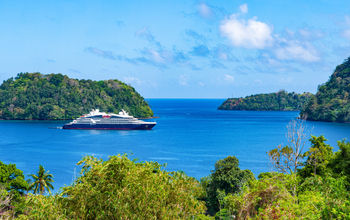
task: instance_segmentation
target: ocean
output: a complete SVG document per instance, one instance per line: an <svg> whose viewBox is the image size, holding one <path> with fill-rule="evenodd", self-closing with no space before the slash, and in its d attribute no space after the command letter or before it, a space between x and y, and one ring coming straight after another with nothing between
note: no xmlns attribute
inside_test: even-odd
<svg viewBox="0 0 350 220"><path fill-rule="evenodd" d="M166 169L170 171L179 170L183 171L188 175L199 179L210 174L217 160L233 155L239 159L241 169L250 169L256 176L261 172L272 171L266 152L281 144L286 144L286 125L298 116L298 112L288 112L226 111L216 110L224 99L147 99L156 117L157 124L153 130L126 131L106 130L65 130L56 128L63 125L66 121L0 121L0 160L5 163L13 163L27 175L37 172L40 163L54 175L54 191L58 192L60 187L71 184L74 179L79 175L80 167L75 164L84 156L91 155L105 159L110 155L114 155L127 153L131 158L141 161L157 161L162 164L166 165ZM306 126L313 135L323 135L328 139L328 143L337 150L336 142L345 138L350 141L350 124L319 122L307 122Z"/></svg>

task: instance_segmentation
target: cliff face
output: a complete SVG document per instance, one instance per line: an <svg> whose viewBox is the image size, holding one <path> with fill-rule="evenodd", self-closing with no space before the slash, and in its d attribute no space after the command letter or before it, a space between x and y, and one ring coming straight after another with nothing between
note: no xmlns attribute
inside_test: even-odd
<svg viewBox="0 0 350 220"><path fill-rule="evenodd" d="M285 91L280 91L276 93L260 94L248 96L244 98L230 98L225 101L219 108L221 110L243 110L264 111L294 111L301 110L303 105L309 100L312 95L311 93L295 94L297 93L289 93Z"/></svg>
<svg viewBox="0 0 350 220"><path fill-rule="evenodd" d="M301 112L301 117L305 118L308 120L320 121L341 122L350 122L350 100L349 96L350 90L350 57L341 64L337 66L333 74L331 75L329 80L324 84L319 86L318 91L315 96L310 99L310 100Z"/></svg>
<svg viewBox="0 0 350 220"><path fill-rule="evenodd" d="M154 115L146 101L136 92L134 88L118 80L107 80L103 81L81 80L73 79L61 74L53 74L45 75L38 73L19 73L16 78L11 78L3 82L0 88L0 119L20 119L29 120L34 119L45 120L72 119L89 112L92 109L98 108L102 111L118 113L122 108L135 117L149 117Z"/></svg>

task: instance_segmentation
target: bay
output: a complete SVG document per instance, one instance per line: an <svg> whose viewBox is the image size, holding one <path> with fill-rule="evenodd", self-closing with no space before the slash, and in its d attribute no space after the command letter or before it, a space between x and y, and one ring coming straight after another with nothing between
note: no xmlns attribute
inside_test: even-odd
<svg viewBox="0 0 350 220"><path fill-rule="evenodd" d="M223 101L223 99L147 99L150 105L158 119L154 119L157 123L153 130L140 131L90 130L70 130L54 129L63 125L66 121L0 121L0 160L5 163L15 163L26 175L37 172L40 163L54 175L55 193L62 186L71 184L74 178L78 175L80 168L76 164L83 156L92 155L106 159L111 155L127 153L132 159L136 158L142 161L157 161L162 164L167 164L166 169L170 171L177 170L183 171L188 175L199 179L210 174L217 160L233 155L239 159L241 169L251 169L255 175L263 172L272 170L266 152L280 144L286 144L285 136L287 124L298 116L298 112L287 112L221 111L216 109ZM324 135L332 146L337 150L336 143L343 138L350 139L350 124L318 122L307 122L306 126L311 129L313 135Z"/></svg>

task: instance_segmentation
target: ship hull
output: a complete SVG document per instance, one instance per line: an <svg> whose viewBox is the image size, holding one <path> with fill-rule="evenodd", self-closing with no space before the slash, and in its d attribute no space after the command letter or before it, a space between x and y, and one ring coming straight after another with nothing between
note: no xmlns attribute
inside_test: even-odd
<svg viewBox="0 0 350 220"><path fill-rule="evenodd" d="M67 124L63 126L63 129L82 129L101 130L150 130L156 125L154 124Z"/></svg>

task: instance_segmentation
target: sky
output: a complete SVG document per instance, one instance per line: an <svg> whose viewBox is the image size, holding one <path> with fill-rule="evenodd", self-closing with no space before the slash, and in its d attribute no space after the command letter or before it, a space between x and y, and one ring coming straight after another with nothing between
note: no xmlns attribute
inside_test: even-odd
<svg viewBox="0 0 350 220"><path fill-rule="evenodd" d="M327 81L337 65L350 56L350 0L320 0L316 1L294 0L232 0L200 1L181 0L137 1L90 1L86 0L34 1L0 0L0 82L16 75L21 72L61 73L73 78L99 80L118 79L134 87L144 98L219 98L240 97L252 94L274 92L284 89L290 92L317 92L317 86Z"/></svg>

